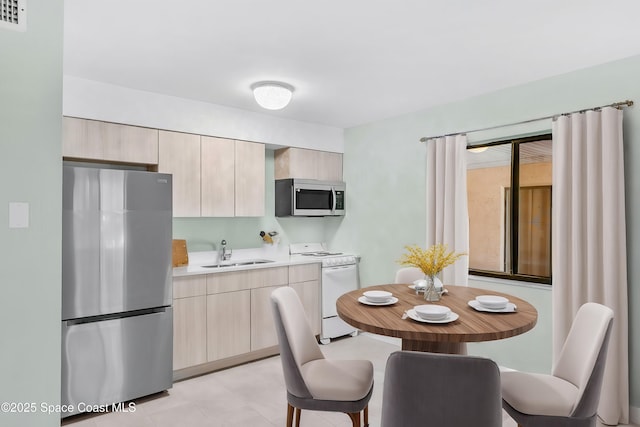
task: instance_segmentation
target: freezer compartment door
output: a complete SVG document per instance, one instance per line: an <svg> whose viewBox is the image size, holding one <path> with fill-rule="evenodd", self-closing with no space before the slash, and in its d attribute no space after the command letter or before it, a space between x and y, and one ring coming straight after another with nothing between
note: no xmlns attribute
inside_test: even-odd
<svg viewBox="0 0 640 427"><path fill-rule="evenodd" d="M161 306L171 305L171 242L172 236L171 175L146 172L74 167L66 166L63 173L62 304L62 320L73 319Z"/></svg>
<svg viewBox="0 0 640 427"><path fill-rule="evenodd" d="M165 390L172 386L172 307L166 307L152 313L85 323L76 323L68 321L62 323L62 383L61 404L66 405L73 405L73 411L62 414L62 418L82 411L85 405L109 405L137 398Z"/></svg>

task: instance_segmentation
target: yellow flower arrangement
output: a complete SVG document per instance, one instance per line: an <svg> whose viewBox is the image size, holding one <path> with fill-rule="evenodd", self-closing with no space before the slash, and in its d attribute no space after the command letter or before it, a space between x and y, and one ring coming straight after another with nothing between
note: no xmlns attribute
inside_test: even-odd
<svg viewBox="0 0 640 427"><path fill-rule="evenodd" d="M417 245L405 246L408 253L403 254L398 262L402 265L418 267L425 275L432 276L436 275L446 267L456 262L461 257L468 254L464 253L456 253L453 251L448 251L447 245L438 243L433 245L427 249L423 249Z"/></svg>

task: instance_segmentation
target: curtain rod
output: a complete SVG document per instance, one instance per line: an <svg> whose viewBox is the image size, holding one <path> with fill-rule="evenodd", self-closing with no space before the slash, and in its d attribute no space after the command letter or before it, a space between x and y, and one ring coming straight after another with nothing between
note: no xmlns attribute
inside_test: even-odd
<svg viewBox="0 0 640 427"><path fill-rule="evenodd" d="M601 106L558 114L532 119L506 124L493 126L460 132L456 132L447 134L420 138L420 142L425 142L432 139L456 135L496 129L504 127L525 124L548 119L554 119L559 116L577 113L583 113L590 110L596 110L607 107L621 108L627 106L629 107L635 105L631 99L623 101Z"/></svg>

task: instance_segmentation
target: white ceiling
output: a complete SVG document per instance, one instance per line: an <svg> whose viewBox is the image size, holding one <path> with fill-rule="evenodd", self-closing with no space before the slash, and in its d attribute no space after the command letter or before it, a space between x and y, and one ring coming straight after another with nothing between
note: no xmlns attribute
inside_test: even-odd
<svg viewBox="0 0 640 427"><path fill-rule="evenodd" d="M326 0L317 2L290 0L65 0L64 74L112 84L270 114L286 118L346 128L415 111L606 62L640 54L640 0ZM249 85L260 80L281 80L296 87L292 103L282 111L270 112L260 109L253 100Z"/></svg>

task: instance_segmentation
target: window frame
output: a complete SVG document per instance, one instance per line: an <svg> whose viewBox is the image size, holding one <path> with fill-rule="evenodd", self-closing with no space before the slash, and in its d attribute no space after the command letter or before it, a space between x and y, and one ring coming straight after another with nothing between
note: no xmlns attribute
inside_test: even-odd
<svg viewBox="0 0 640 427"><path fill-rule="evenodd" d="M509 231L510 235L510 248L511 272L503 272L468 268L468 275L498 278L500 279L551 285L553 276L552 265L550 265L550 276L536 276L518 273L513 273L513 267L517 268L518 264L519 222L520 163L520 144L544 140L552 140L552 133L545 132L540 134L526 137L499 139L501 140L471 146L467 146L467 150L477 148L511 144L511 160L510 195L510 205L511 227ZM552 258L553 246L551 244L550 253L550 262ZM517 192L512 190L517 188ZM553 192L553 183L551 187Z"/></svg>

